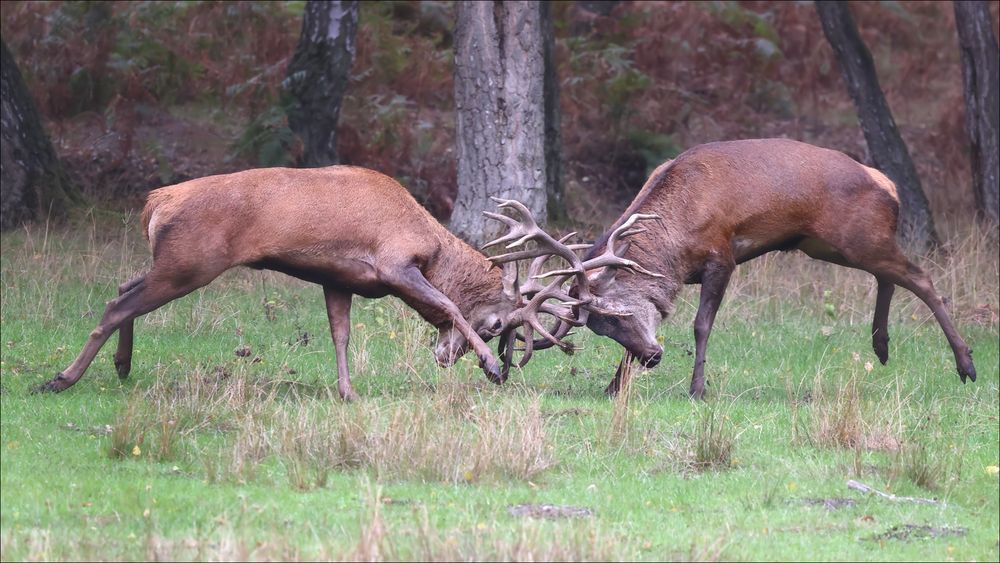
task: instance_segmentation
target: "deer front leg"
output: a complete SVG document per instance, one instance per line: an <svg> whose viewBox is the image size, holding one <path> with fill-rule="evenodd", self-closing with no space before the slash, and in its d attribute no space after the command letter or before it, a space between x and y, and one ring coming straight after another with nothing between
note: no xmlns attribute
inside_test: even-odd
<svg viewBox="0 0 1000 563"><path fill-rule="evenodd" d="M615 374L612 380L606 388L604 393L611 397L615 397L619 393L625 378L629 377L628 372L628 364L633 361L634 357L628 350L625 350Z"/></svg>
<svg viewBox="0 0 1000 563"><path fill-rule="evenodd" d="M946 307L943 301L934 288L929 276L920 268L909 261L900 253L895 263L884 268L886 272L880 274L912 292L923 301L930 308L942 329L953 351L960 379L964 385L969 378L972 382L976 382L976 372L972 358L972 351L959 334L953 325Z"/></svg>
<svg viewBox="0 0 1000 563"><path fill-rule="evenodd" d="M338 375L338 391L342 399L349 402L355 400L359 397L352 388L348 368L348 347L350 331L350 314L352 294L345 292L339 291L329 286L324 286L324 294L332 337L335 347L337 369Z"/></svg>
<svg viewBox="0 0 1000 563"><path fill-rule="evenodd" d="M701 291L699 307L694 323L695 342L696 346L695 362L689 394L692 399L702 399L705 385L704 366L706 359L707 344L718 308L722 300L734 267L733 263L710 262L705 267L702 273Z"/></svg>
<svg viewBox="0 0 1000 563"><path fill-rule="evenodd" d="M120 380L125 380L129 374L131 369L131 361L133 349L133 339L134 319L129 319L123 323L119 329L118 347L114 355L114 363ZM136 277L119 286L118 291L119 297L127 293L144 281L146 276L145 274Z"/></svg>
<svg viewBox="0 0 1000 563"><path fill-rule="evenodd" d="M488 347L471 326L454 303L427 280L416 266L410 265L393 272L380 272L379 276L388 285L394 289L396 294L417 311L427 320L433 324L446 320L467 340L477 355L481 367L489 380L497 384L503 383L504 378L499 364Z"/></svg>

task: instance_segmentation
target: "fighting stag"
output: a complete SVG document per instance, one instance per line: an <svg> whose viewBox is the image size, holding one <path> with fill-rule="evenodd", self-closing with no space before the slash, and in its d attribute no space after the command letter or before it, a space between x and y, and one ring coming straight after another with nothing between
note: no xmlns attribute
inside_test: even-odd
<svg viewBox="0 0 1000 563"><path fill-rule="evenodd" d="M578 256L577 251L591 249L590 244L565 244L576 232L570 233L557 240L539 227L527 207L517 201L492 198L500 209L510 209L521 216L520 220L497 213L483 212L486 216L506 224L509 229L507 234L484 245L483 249L505 243L508 250L520 247L531 239L536 243L533 249L519 250L491 257L492 262L502 264L532 259L527 271L526 283L512 288L518 309L512 313L510 327L524 326L524 335L512 329L500 344L501 350L510 350L516 338L524 342L523 355L518 367L523 367L531 357L534 349L556 346L568 352L575 348L564 340L572 327L586 325L591 312L610 318L628 318L632 313L623 309L613 310L600 307L590 289L592 279L599 281L612 276L620 269L651 278L664 277L644 268L636 262L621 256L628 244L617 246L621 239L645 232L646 228L635 226L637 222L658 219L658 215L637 213L631 215L609 234L603 253L590 252L591 256L585 260ZM538 319L539 311L559 319L555 331L547 330ZM565 268L542 272L543 264L552 257L560 257L566 264ZM566 290L563 285L573 280L572 292ZM536 331L544 340L533 340ZM555 278L545 285L541 279Z"/></svg>
<svg viewBox="0 0 1000 563"><path fill-rule="evenodd" d="M506 379L514 348L511 342L518 326L539 327L538 314L557 311L569 322L578 322L566 313L567 306L547 303L548 298L564 296L558 291L533 290L527 303L513 289L518 286L516 264L509 265L507 273L444 228L395 180L378 172L354 166L334 166L315 169L259 169L198 179L151 191L142 214L142 226L152 251L153 263L149 271L119 286L119 296L108 303L102 318L71 365L41 387L45 391L62 391L77 383L112 333L120 334L114 363L121 379L131 372L134 319L210 283L228 269L239 266L278 271L322 286L336 355L339 395L346 400L354 397L347 361L352 296L356 294L370 298L396 295L439 330L434 356L439 365L449 366L471 347L488 379L499 384ZM501 336L501 365L494 357L485 341ZM520 241L552 239L539 228ZM524 206L517 204L529 223L538 227Z"/></svg>
<svg viewBox="0 0 1000 563"><path fill-rule="evenodd" d="M798 249L813 258L870 272L878 284L872 331L873 350L883 365L888 361L888 309L896 285L904 287L928 304L952 348L961 382L977 380L970 349L953 326L945 306L927 274L905 257L896 241L899 206L895 185L881 172L861 164L842 153L786 139L763 139L712 143L696 146L657 168L606 238L597 242L589 253L611 254L642 263L664 274L653 277L608 269L578 282L579 295L591 295L587 325L595 333L613 338L627 350L607 392L617 393L626 364L634 359L651 368L660 361L662 349L655 339L656 326L671 313L675 297L684 284L701 283L700 303L694 322L696 353L689 396L700 399L704 394L706 347L716 313L735 266L771 251ZM613 251L616 235L636 215L655 214L661 218L630 238L631 244ZM555 332L563 335L570 327L565 321Z"/></svg>

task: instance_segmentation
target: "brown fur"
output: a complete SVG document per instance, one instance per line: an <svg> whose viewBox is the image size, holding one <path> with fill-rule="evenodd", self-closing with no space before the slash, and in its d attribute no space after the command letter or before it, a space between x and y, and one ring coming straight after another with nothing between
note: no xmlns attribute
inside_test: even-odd
<svg viewBox="0 0 1000 563"><path fill-rule="evenodd" d="M273 269L323 286L337 352L341 394L347 399L352 394L344 358L350 323L349 316L352 293L376 298L391 294L401 298L442 331L437 354L439 362L449 363L469 345L475 350L487 375L498 383L505 376L482 339L494 336L491 330L514 306L504 295L501 270L438 223L399 183L385 175L359 167L335 166L317 169L270 168L207 177L151 191L140 218L154 255L151 271L121 286L119 298L109 303L103 319L74 363L44 388L59 391L76 383L112 332L121 330L115 361L122 377L130 371L133 319L212 281L225 270L237 266Z"/></svg>
<svg viewBox="0 0 1000 563"><path fill-rule="evenodd" d="M880 294L873 324L873 346L883 364L887 359L886 315L893 285L901 285L919 295L934 312L953 349L961 378L976 379L969 349L958 334L926 274L905 257L896 242L899 202L894 184L880 172L860 164L839 152L785 139L762 139L711 143L692 148L655 171L630 206L615 223L609 233L635 213L657 214L661 219L644 224L648 231L634 235L625 257L666 276L660 279L621 271L612 285L595 293L610 310L641 310L646 302L654 306L661 320L669 314L676 294L683 283L702 283L701 303L695 324L696 361L690 394L699 398L703 392L705 349L715 314L734 266L770 251L800 249L811 257L871 272L879 282ZM599 333L611 336L642 360L653 363L659 359L659 349L650 331L656 329L626 319L613 322L594 314L589 324ZM604 250L606 235L590 253L594 255ZM608 388L614 393L619 382L618 377Z"/></svg>

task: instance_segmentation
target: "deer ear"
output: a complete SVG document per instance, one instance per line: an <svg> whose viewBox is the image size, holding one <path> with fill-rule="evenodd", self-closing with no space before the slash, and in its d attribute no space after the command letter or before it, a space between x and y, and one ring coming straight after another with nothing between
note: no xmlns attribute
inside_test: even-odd
<svg viewBox="0 0 1000 563"><path fill-rule="evenodd" d="M609 287L614 281L617 273L617 269L610 267L605 267L589 279L592 290L598 293L601 293Z"/></svg>
<svg viewBox="0 0 1000 563"><path fill-rule="evenodd" d="M619 243L618 247L615 250L615 255L619 257L623 257L627 253L630 248L632 241L628 240L623 243Z"/></svg>
<svg viewBox="0 0 1000 563"><path fill-rule="evenodd" d="M503 273L502 277L503 289L505 296L515 303L519 300L518 269L516 262L509 262L503 265Z"/></svg>
<svg viewBox="0 0 1000 563"><path fill-rule="evenodd" d="M611 267L605 267L590 279L593 290L600 293L607 289L614 281L617 273L617 268ZM631 245L631 241L626 241L619 244L615 251L615 255L622 258L629 250Z"/></svg>

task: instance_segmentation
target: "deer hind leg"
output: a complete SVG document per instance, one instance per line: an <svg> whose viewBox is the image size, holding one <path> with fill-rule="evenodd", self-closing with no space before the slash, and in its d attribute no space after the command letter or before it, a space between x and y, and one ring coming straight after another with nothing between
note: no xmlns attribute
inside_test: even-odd
<svg viewBox="0 0 1000 563"><path fill-rule="evenodd" d="M797 247L812 258L846 267L865 270L873 274L877 282L877 294L872 326L872 344L874 352L884 366L888 360L888 346L889 338L887 326L889 309L896 285L888 278L879 273L879 269L866 266L867 261L863 258L853 261L835 247L819 239L810 238L802 241ZM871 241L852 245L859 247L871 246ZM843 244L844 248L850 248L852 244Z"/></svg>
<svg viewBox="0 0 1000 563"><path fill-rule="evenodd" d="M944 302L936 291L929 276L920 268L908 260L900 251L895 256L882 262L878 266L878 274L907 289L919 297L930 308L942 329L954 353L958 373L962 382L965 383L967 378L976 381L976 372L971 355L972 351L965 342L954 327Z"/></svg>
<svg viewBox="0 0 1000 563"><path fill-rule="evenodd" d="M352 293L339 291L329 286L324 286L324 294L332 338L335 346L336 360L338 375L338 391L341 398L346 401L355 401L359 397L352 388L348 368L348 347L350 331L350 314L352 297Z"/></svg>
<svg viewBox="0 0 1000 563"><path fill-rule="evenodd" d="M454 303L427 280L416 266L410 265L397 270L381 271L379 275L384 282L395 290L397 294L410 306L416 310L429 322L436 325L449 322L465 337L478 357L480 366L490 381L497 384L503 383L504 378L499 364L489 348L471 326Z"/></svg>
<svg viewBox="0 0 1000 563"><path fill-rule="evenodd" d="M101 348L112 334L138 316L145 314L206 284L216 277L221 271L206 275L179 274L175 272L164 273L156 270L154 264L154 269L130 289L123 294L108 303L101 321L91 333L81 352L69 367L37 390L59 392L73 386L83 375Z"/></svg>
<svg viewBox="0 0 1000 563"><path fill-rule="evenodd" d="M694 321L694 329L696 349L694 366L689 396L693 399L702 399L704 394L705 378L704 373L707 345L717 312L723 298L735 265L731 258L727 261L712 261L706 264L701 274L701 288L699 308Z"/></svg>
<svg viewBox="0 0 1000 563"><path fill-rule="evenodd" d="M878 276L876 276L877 282L877 294L872 326L872 343L874 352L884 366L888 360L888 348L889 338L887 326L890 303L894 293L895 286L892 282Z"/></svg>
<svg viewBox="0 0 1000 563"><path fill-rule="evenodd" d="M123 323L118 332L119 336L117 349L114 355L114 362L119 378L123 380L129 375L131 368L131 362L133 347L133 334L134 318ZM127 293L145 280L146 275L144 274L132 279L119 286L118 291L119 297Z"/></svg>
<svg viewBox="0 0 1000 563"><path fill-rule="evenodd" d="M855 240L836 245L837 250L831 252L821 251L800 245L800 249L815 258L867 271L875 276L879 284L873 327L873 348L884 364L888 357L888 336L886 327L889 303L893 294L892 285L898 285L914 293L930 308L942 329L953 351L959 375L964 384L968 378L975 382L976 375L970 349L954 327L946 307L934 287L928 275L905 257L893 238L878 240ZM811 239L820 245L827 244Z"/></svg>

